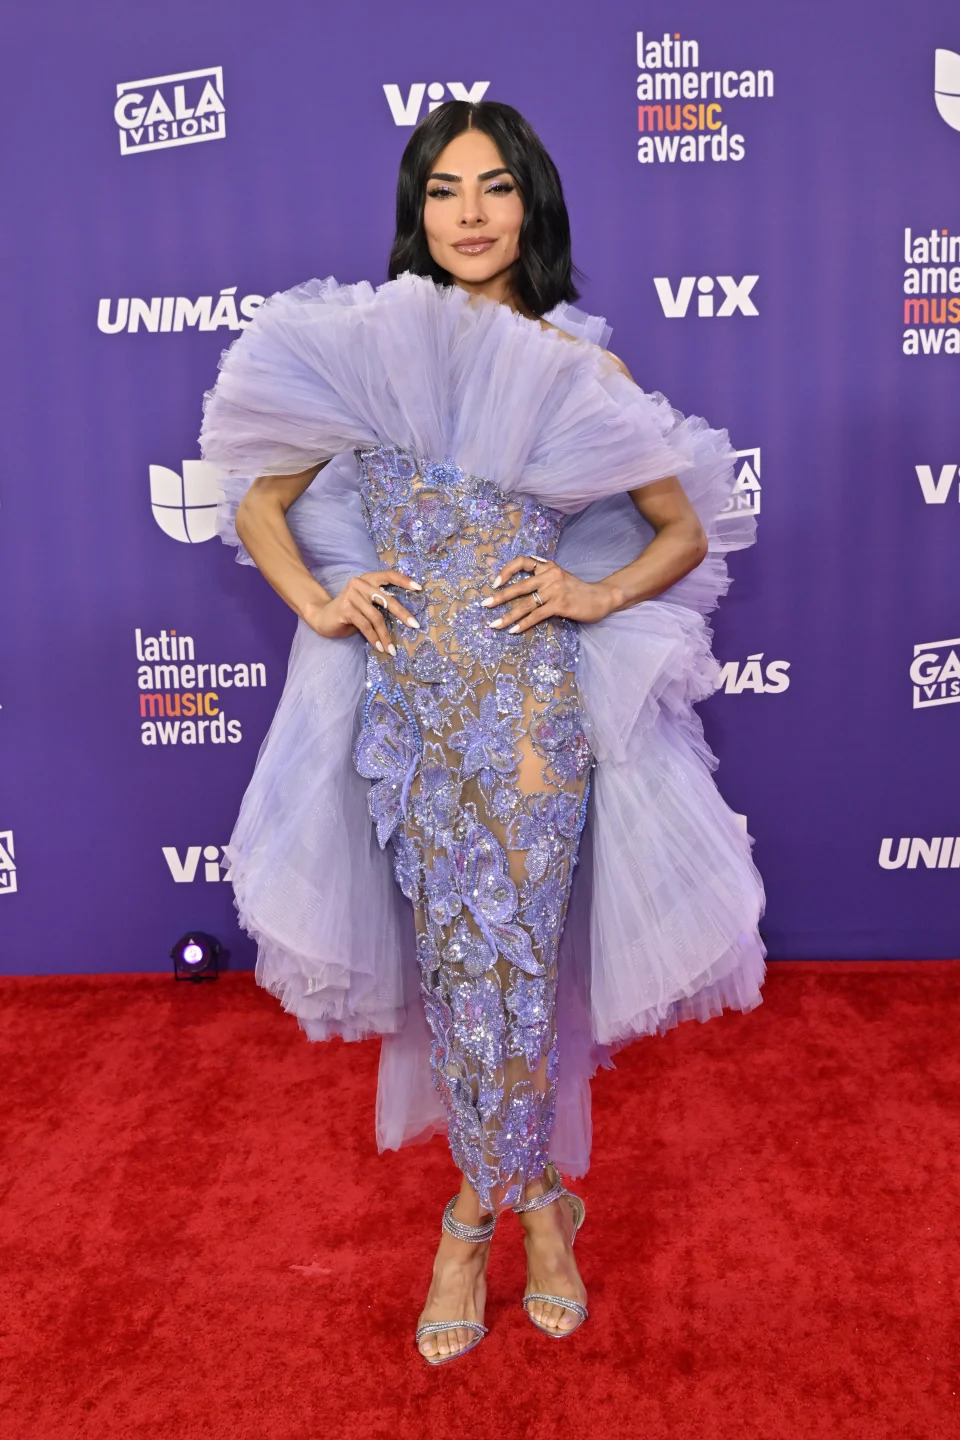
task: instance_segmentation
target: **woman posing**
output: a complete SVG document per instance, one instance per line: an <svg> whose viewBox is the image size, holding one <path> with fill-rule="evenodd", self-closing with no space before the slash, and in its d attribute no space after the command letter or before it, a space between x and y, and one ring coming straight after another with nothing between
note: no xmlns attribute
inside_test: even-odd
<svg viewBox="0 0 960 1440"><path fill-rule="evenodd" d="M639 389L606 349L604 323L574 310L569 226L558 173L531 128L509 105L452 101L419 124L401 160L390 282L378 288L315 281L271 298L228 353L205 407L202 454L228 470L222 529L300 617L287 683L230 843L240 919L258 941L257 978L296 1015L309 1037L383 1035L377 1125L380 1148L427 1136L445 1123L462 1184L445 1210L433 1276L416 1335L421 1354L434 1365L463 1354L484 1336L485 1268L495 1222L506 1208L520 1213L528 1264L525 1312L548 1336L566 1337L587 1318L586 1293L572 1251L584 1207L559 1178L588 1168L590 1074L626 1039L759 1002L765 955L756 930L763 894L745 835L717 792L693 703L714 689L717 671L703 618L727 586L724 551L752 543L751 519L717 520L734 478L728 437Z"/></svg>

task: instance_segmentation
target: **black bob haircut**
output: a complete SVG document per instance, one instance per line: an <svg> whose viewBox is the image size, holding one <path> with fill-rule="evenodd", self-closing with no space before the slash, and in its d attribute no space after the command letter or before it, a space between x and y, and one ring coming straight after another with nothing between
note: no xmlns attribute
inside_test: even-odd
<svg viewBox="0 0 960 1440"><path fill-rule="evenodd" d="M558 170L532 127L515 108L500 102L451 100L432 110L417 126L402 155L398 179L396 205L396 233L387 270L391 281L406 271L431 278L439 285L452 285L452 276L432 260L423 226L423 212L427 180L441 151L455 138L472 127L484 133L494 142L518 187L524 208L514 286L517 299L531 313L539 317L561 302L580 298L572 277L582 278L572 263L569 220Z"/></svg>

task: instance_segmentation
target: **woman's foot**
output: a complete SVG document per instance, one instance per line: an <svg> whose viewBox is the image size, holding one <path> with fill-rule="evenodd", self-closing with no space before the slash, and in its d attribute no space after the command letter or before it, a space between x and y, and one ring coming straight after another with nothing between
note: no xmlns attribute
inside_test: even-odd
<svg viewBox="0 0 960 1440"><path fill-rule="evenodd" d="M417 1325L446 1320L470 1320L483 1323L486 1295L486 1270L491 1242L481 1243L462 1241L443 1231L434 1262L432 1279L426 1302ZM437 1333L423 1336L418 1347L425 1359L447 1358L476 1342L478 1333L468 1329L456 1327ZM453 1213L455 1219L462 1219L459 1203ZM472 1217L464 1223L477 1224L477 1220Z"/></svg>
<svg viewBox="0 0 960 1440"><path fill-rule="evenodd" d="M521 1213L519 1218L524 1230L528 1270L526 1294L545 1293L564 1297L586 1305L587 1296L573 1253L574 1218L573 1207L565 1195L538 1210ZM541 1300L532 1300L526 1307L531 1318L547 1328L564 1334L578 1327L582 1318L575 1312ZM541 1179L528 1183L523 1199L529 1200L547 1191L551 1186Z"/></svg>

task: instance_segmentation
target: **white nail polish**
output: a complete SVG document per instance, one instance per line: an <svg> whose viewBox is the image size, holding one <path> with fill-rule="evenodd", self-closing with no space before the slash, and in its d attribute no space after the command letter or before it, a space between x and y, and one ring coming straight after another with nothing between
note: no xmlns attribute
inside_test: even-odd
<svg viewBox="0 0 960 1440"><path fill-rule="evenodd" d="M493 589L497 589L502 583L502 578L498 575L494 581L492 587Z"/></svg>
<svg viewBox="0 0 960 1440"><path fill-rule="evenodd" d="M410 579L409 584L409 588L418 591L422 591L423 587L420 583Z"/></svg>
<svg viewBox="0 0 960 1440"><path fill-rule="evenodd" d="M488 623L490 628L496 629L500 627L503 623L503 619L497 619Z"/></svg>
<svg viewBox="0 0 960 1440"><path fill-rule="evenodd" d="M511 627L507 633L514 634L518 633L519 629L519 624L518 624Z"/></svg>
<svg viewBox="0 0 960 1440"><path fill-rule="evenodd" d="M387 647L389 652L392 656L396 656L397 653L396 646L391 643Z"/></svg>
<svg viewBox="0 0 960 1440"><path fill-rule="evenodd" d="M488 597L481 602L482 607L486 608L492 606L495 602L494 597Z"/></svg>
<svg viewBox="0 0 960 1440"><path fill-rule="evenodd" d="M420 625L416 619L412 617L405 622L410 628L419 629Z"/></svg>
<svg viewBox="0 0 960 1440"><path fill-rule="evenodd" d="M375 646L378 651L383 651L383 646L380 641L375 641Z"/></svg>

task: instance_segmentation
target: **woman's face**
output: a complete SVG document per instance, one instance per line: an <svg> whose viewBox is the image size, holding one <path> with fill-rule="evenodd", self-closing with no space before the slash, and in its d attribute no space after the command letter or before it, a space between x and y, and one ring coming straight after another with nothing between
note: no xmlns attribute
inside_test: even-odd
<svg viewBox="0 0 960 1440"><path fill-rule="evenodd" d="M519 255L519 238L524 206L517 186L494 142L483 132L473 129L462 132L439 153L427 181L423 220L431 258L463 288L503 299L508 296L511 270Z"/></svg>

